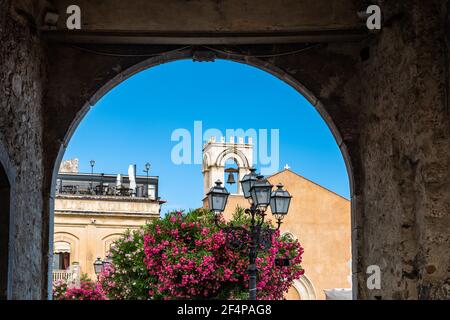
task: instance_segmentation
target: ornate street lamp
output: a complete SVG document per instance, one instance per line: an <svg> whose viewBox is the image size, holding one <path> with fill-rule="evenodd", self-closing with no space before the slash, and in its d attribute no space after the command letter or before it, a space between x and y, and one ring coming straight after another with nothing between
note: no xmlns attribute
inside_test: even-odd
<svg viewBox="0 0 450 320"><path fill-rule="evenodd" d="M249 280L249 300L256 300L256 283L257 275L256 258L259 249L267 251L271 248L273 235L275 231L279 230L283 219L288 212L291 196L287 191L283 190L283 186L279 184L276 191L272 191L273 186L262 176L255 174L256 170L252 168L249 174L245 175L241 181L244 197L248 199L251 205L245 212L251 217L249 229L238 226L221 226L219 223L221 214L225 209L229 194L226 188L222 187L220 181L217 181L215 186L207 193L209 207L214 213L216 226L224 230L227 235L227 245L235 249L241 248L244 244L249 246L249 264L248 268ZM266 211L269 205L273 214L277 220L277 228L274 229L264 225L264 220L266 215Z"/></svg>
<svg viewBox="0 0 450 320"><path fill-rule="evenodd" d="M103 266L103 262L100 257L97 257L96 261L93 263L94 269L94 271L98 278L98 275L102 272Z"/></svg>

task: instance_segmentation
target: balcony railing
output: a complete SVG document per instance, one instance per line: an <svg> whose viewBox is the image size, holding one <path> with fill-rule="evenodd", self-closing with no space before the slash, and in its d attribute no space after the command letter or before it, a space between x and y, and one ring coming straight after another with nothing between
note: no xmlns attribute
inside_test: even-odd
<svg viewBox="0 0 450 320"><path fill-rule="evenodd" d="M112 186L114 187L97 185L91 188L89 187L87 188L82 186L76 185L64 185L58 190L57 194L82 195L110 196L118 196L129 197L133 196L141 198L149 198L154 199L154 195L146 193L144 186L137 186L135 193L134 190L124 186L120 187Z"/></svg>
<svg viewBox="0 0 450 320"><path fill-rule="evenodd" d="M79 263L75 262L66 270L53 270L53 283L58 282L63 282L67 284L68 286L73 287L71 286L79 287L80 283L80 268Z"/></svg>
<svg viewBox="0 0 450 320"><path fill-rule="evenodd" d="M69 282L73 280L74 279L74 275L73 271L69 270L54 270L53 273L53 281L60 281Z"/></svg>
<svg viewBox="0 0 450 320"><path fill-rule="evenodd" d="M158 177L144 177L140 176L136 177L136 189L130 189L130 179L126 176L122 176L121 181L118 181L116 176L113 175L97 174L90 175L86 174L59 174L56 187L56 193L61 195L114 196L129 197L148 198L152 200L157 200Z"/></svg>

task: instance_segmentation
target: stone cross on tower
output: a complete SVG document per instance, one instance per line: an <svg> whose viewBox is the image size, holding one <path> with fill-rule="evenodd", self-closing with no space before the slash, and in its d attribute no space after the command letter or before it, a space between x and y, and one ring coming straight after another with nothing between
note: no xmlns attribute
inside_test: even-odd
<svg viewBox="0 0 450 320"><path fill-rule="evenodd" d="M235 141L235 137L231 136L228 143L225 141L225 137L221 137L220 142L216 142L216 137L212 137L203 147L203 158L202 171L204 179L204 195L214 186L216 181L219 180L225 183L225 165L227 161L231 159L234 160L238 167L237 186L237 194L242 194L241 186L239 182L244 175L248 173L253 164L253 146L251 137L245 142L243 137L238 137L237 142Z"/></svg>

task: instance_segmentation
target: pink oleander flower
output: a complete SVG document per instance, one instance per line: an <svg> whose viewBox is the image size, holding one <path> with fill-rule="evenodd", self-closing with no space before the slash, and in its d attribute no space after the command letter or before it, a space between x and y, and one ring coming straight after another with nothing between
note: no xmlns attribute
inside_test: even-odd
<svg viewBox="0 0 450 320"><path fill-rule="evenodd" d="M187 213L177 212L170 213L160 220L154 220L141 230L133 233L128 233L114 244L115 249L111 250L113 264L99 275L99 287L109 299L209 299L213 298L232 299L245 299L248 289L248 247L244 246L237 251L227 246L228 235L214 225L212 212L201 209ZM298 279L304 272L301 265L303 250L298 241L281 236L277 231L272 238L272 246L268 251L259 253L256 263L258 268L258 299L283 299L283 296L291 286L294 279ZM233 222L246 228L246 217L241 210ZM289 267L279 267L275 265L276 258L288 258L291 262ZM222 219L221 224L227 223Z"/></svg>
<svg viewBox="0 0 450 320"><path fill-rule="evenodd" d="M62 282L54 283L53 294L53 299L56 300L106 300L108 299L105 293L100 285L89 280L80 280L80 287L69 287L66 283Z"/></svg>

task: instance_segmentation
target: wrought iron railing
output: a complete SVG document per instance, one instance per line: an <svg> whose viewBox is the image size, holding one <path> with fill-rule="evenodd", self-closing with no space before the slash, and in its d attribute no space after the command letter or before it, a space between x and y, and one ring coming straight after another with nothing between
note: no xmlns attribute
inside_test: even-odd
<svg viewBox="0 0 450 320"><path fill-rule="evenodd" d="M155 195L150 192L145 192L145 186L137 186L135 191L131 189L126 186L116 187L118 186L99 185L95 185L91 188L89 185L88 187L81 185L68 184L60 186L57 190L57 194L66 195L84 195L107 196L135 197L142 198L146 198L155 199Z"/></svg>
<svg viewBox="0 0 450 320"><path fill-rule="evenodd" d="M54 270L53 273L53 281L62 281L67 282L72 281L74 277L74 273L70 270Z"/></svg>
<svg viewBox="0 0 450 320"><path fill-rule="evenodd" d="M53 270L53 283L63 282L70 286L79 286L80 284L80 268L79 263L75 262L66 270Z"/></svg>

